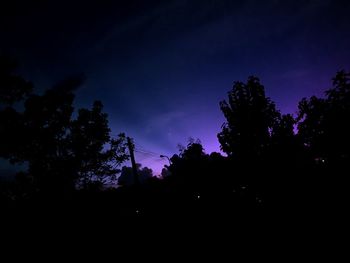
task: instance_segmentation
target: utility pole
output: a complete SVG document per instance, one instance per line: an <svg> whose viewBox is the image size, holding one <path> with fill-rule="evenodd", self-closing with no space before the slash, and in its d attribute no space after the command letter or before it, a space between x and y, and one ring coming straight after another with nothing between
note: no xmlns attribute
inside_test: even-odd
<svg viewBox="0 0 350 263"><path fill-rule="evenodd" d="M134 154L134 145L130 137L127 137L127 142L129 150L130 156L132 167L133 174L134 178L134 183L137 184L139 183L136 164Z"/></svg>

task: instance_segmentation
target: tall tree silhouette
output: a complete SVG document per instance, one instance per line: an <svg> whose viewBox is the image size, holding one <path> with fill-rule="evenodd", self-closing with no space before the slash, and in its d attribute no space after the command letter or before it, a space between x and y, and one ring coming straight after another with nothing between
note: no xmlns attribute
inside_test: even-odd
<svg viewBox="0 0 350 263"><path fill-rule="evenodd" d="M103 106L100 101L95 101L92 110L80 109L78 115L77 119L72 121L70 138L71 144L72 156L77 166L77 171L78 181L81 186L86 187L93 182L106 183L107 181L116 180L116 176L120 171L117 167L128 158L126 151L126 138L124 134L120 134L117 139L112 139L110 136L110 130L108 123L107 114L102 112Z"/></svg>
<svg viewBox="0 0 350 263"><path fill-rule="evenodd" d="M343 71L339 71L333 79L333 87L325 92L325 98L318 98L314 96L309 99L303 98L299 104L298 124L299 136L305 146L305 150L310 156L311 169L307 181L308 191L306 191L309 200L313 201L317 198L318 202L322 203L322 211L329 208L333 210L337 207L341 209L346 206L345 200L348 200L348 185L345 171L349 170L350 156L350 73ZM328 203L332 207L327 207Z"/></svg>
<svg viewBox="0 0 350 263"><path fill-rule="evenodd" d="M71 192L77 185L86 186L93 182L103 183L109 180L113 180L118 172L118 167L127 157L126 152L125 136L121 134L116 140L111 138L106 114L102 112L103 107L101 102L95 102L92 109L80 109L76 119L72 118L74 110L73 105L74 97L74 91L78 88L82 81L80 76L71 77L61 82L41 95L31 94L31 85L20 77L12 73L14 69L10 63L2 63L1 68L0 91L0 100L3 105L0 109L0 119L1 123L0 132L0 156L9 160L13 163L24 163L28 165L27 177L32 178L33 186L38 189L53 192L59 191L64 192Z"/></svg>
<svg viewBox="0 0 350 263"><path fill-rule="evenodd" d="M220 103L220 107L227 121L222 126L222 131L218 134L218 138L221 145L221 149L230 156L233 156L240 159L253 159L262 155L269 143L271 132L281 114L276 110L275 105L265 94L264 87L257 77L249 77L247 83L239 82L235 82L232 89L228 94L228 101L225 100Z"/></svg>
<svg viewBox="0 0 350 263"><path fill-rule="evenodd" d="M304 98L299 104L298 127L300 136L316 162L326 163L330 164L340 162L345 163L349 160L350 152L350 101L350 73L343 71L338 72L333 80L333 87L325 92L326 98L318 98L314 96L309 99Z"/></svg>
<svg viewBox="0 0 350 263"><path fill-rule="evenodd" d="M80 82L79 80L72 78L61 83L52 89L48 90L42 95L31 95L25 102L25 109L22 115L25 134L21 151L17 155L19 160L28 162L29 166L29 174L33 176L37 184L41 188L74 188L73 166L69 165L71 161L69 157L69 141L68 137L73 108L72 104L74 99L73 91L79 86Z"/></svg>

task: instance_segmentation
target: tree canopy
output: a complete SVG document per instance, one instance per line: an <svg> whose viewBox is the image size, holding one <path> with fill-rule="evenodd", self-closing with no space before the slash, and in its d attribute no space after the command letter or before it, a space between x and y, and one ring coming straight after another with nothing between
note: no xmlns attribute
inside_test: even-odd
<svg viewBox="0 0 350 263"><path fill-rule="evenodd" d="M350 139L349 135L350 131L350 73L343 71L338 72L333 80L333 87L325 92L325 98L318 98L314 96L309 99L303 98L297 107L299 107L298 120L299 120L298 127L299 133L304 143L313 155L314 159L318 159L324 162L333 162L349 160Z"/></svg>
<svg viewBox="0 0 350 263"><path fill-rule="evenodd" d="M75 95L74 91L78 88L82 81L81 77L72 77L67 79L40 95L31 92L31 84L13 73L15 69L13 65L6 62L1 62L0 85L0 101L4 104L0 109L0 120L2 124L0 130L0 157L7 159L14 163L23 163L27 165L26 176L32 178L33 186L38 189L73 189L77 187L85 187L94 182L106 183L116 179L116 175L121 171L117 167L128 158L126 151L126 140L125 135L121 134L115 139L111 138L107 114L103 112L103 104L99 101L95 101L91 110L87 109L79 109L76 118L73 117L74 109L73 104Z"/></svg>
<svg viewBox="0 0 350 263"><path fill-rule="evenodd" d="M227 121L222 126L222 131L218 134L218 138L221 145L221 149L230 156L234 156L238 158L251 158L261 156L269 143L271 132L280 116L279 112L269 97L266 97L264 87L257 77L249 77L247 83L239 82L235 82L232 89L228 94L228 100L220 101L220 107Z"/></svg>

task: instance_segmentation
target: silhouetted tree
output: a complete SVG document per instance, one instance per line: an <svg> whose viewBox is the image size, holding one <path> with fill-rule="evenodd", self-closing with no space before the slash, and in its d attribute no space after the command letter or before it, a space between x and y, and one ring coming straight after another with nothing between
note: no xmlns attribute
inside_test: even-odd
<svg viewBox="0 0 350 263"><path fill-rule="evenodd" d="M164 178L165 178L171 175L171 172L169 170L169 166L167 165L165 165L161 172L161 177Z"/></svg>
<svg viewBox="0 0 350 263"><path fill-rule="evenodd" d="M25 109L22 115L23 116L24 141L20 151L16 156L19 160L28 162L29 166L29 174L35 178L35 181L39 188L62 189L74 189L75 180L74 173L74 169L71 164L69 144L69 132L73 110L74 91L81 82L75 79L71 79L63 82L51 89L46 91L43 95L31 95L25 102Z"/></svg>
<svg viewBox="0 0 350 263"><path fill-rule="evenodd" d="M314 96L309 99L303 99L299 104L298 128L300 137L307 148L311 153L315 162L326 164L326 163L333 164L340 162L344 164L349 161L350 155L350 82L350 74L343 71L338 72L333 80L333 88L325 92L326 98L318 98Z"/></svg>
<svg viewBox="0 0 350 263"><path fill-rule="evenodd" d="M124 134L120 134L117 139L112 139L110 136L110 130L108 123L107 114L102 112L103 106L101 102L95 101L92 110L84 109L80 109L78 115L77 119L72 121L71 126L70 138L72 154L72 157L77 167L77 172L78 182L82 187L86 187L90 184L97 181L103 183L116 180L116 176L120 171L117 167L128 158L126 152L126 138Z"/></svg>
<svg viewBox="0 0 350 263"><path fill-rule="evenodd" d="M1 66L0 78L0 100L4 105L0 110L0 119L1 123L0 132L0 156L14 163L25 163L28 167L27 176L32 178L33 186L41 190L52 192L69 192L77 186L85 187L89 184L98 182L103 183L114 179L119 170L116 168L129 157L125 154L126 147L125 136L121 134L117 139L111 139L108 125L107 114L102 112L103 107L101 102L95 102L91 110L85 109L80 109L76 120L72 119L73 111L74 91L78 88L82 81L80 76L69 78L48 90L41 95L31 94L31 85L21 78L12 73L13 65L9 64L9 69L4 62ZM23 103L22 107L18 105L19 101Z"/></svg>
<svg viewBox="0 0 350 263"><path fill-rule="evenodd" d="M188 147L179 147L180 153L180 158L181 158L185 160L198 160L206 156L206 152L205 154L204 149L200 140L198 139L196 140L190 137L187 146Z"/></svg>
<svg viewBox="0 0 350 263"><path fill-rule="evenodd" d="M322 203L322 209L330 208L326 204L331 204L331 210L339 205L342 207L346 204L348 188L347 179L345 175L350 166L350 83L350 73L343 71L339 71L333 79L333 88L326 91L324 98L318 98L314 96L309 99L303 98L299 104L298 124L299 136L304 146L304 148L310 157L310 167L308 175L303 181L309 187L305 191L308 200L314 203L317 198L318 203Z"/></svg>
<svg viewBox="0 0 350 263"><path fill-rule="evenodd" d="M249 77L247 83L239 82L235 82L232 89L228 94L228 101L223 100L220 104L221 109L227 121L222 126L222 131L218 134L218 138L221 145L221 149L230 156L233 156L240 159L254 159L263 154L269 144L272 130L281 114L276 110L275 105L265 94L264 87L256 77Z"/></svg>
<svg viewBox="0 0 350 263"><path fill-rule="evenodd" d="M270 201L279 195L282 200L281 193L286 192L289 184L294 186L295 179L292 176L299 166L302 149L300 141L294 132L294 128L296 121L291 114L281 115L270 98L265 95L264 87L256 77L249 77L247 83L235 82L232 89L228 94L228 101L222 101L220 105L226 119L218 136L221 148L228 156L231 160L231 171L234 178L231 180L235 186L240 185L249 190L251 199L261 200L262 196L269 199Z"/></svg>
<svg viewBox="0 0 350 263"><path fill-rule="evenodd" d="M119 185L128 186L135 184L134 179L133 171L132 167L123 166L122 169L121 174L118 179L118 183ZM146 182L153 177L153 170L147 167L142 167L142 165L138 163L137 165L136 163L138 178L140 183L144 183Z"/></svg>
<svg viewBox="0 0 350 263"><path fill-rule="evenodd" d="M296 120L292 115L288 114L279 117L276 122L271 134L271 142L269 152L270 155L267 155L266 158L270 158L270 161L274 162L276 167L279 166L289 167L288 170L294 168L298 163L303 155L303 146L299 137L295 134L295 130Z"/></svg>
<svg viewBox="0 0 350 263"><path fill-rule="evenodd" d="M172 176L167 177L171 180L175 180L177 185L188 189L187 190L191 192L195 192L196 191L209 181L207 174L207 165L208 155L204 152L204 148L199 140L194 140L190 138L188 143L186 147L179 147L180 154L176 154L171 157L171 164L168 169L171 175Z"/></svg>

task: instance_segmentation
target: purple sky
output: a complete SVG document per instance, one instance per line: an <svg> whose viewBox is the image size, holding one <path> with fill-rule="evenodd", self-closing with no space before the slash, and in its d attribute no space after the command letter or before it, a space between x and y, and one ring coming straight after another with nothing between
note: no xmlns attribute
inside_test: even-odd
<svg viewBox="0 0 350 263"><path fill-rule="evenodd" d="M136 144L143 149L158 154L172 155L177 152L177 143L186 144L189 137L200 138L207 152L220 151L216 136L224 120L219 108L219 101L225 98L235 80L245 81L249 75L259 76L268 94L283 113L295 113L298 101L304 96L319 95L331 85L331 79L340 68L349 69L350 47L350 6L348 1L315 0L219 1L208 0L130 1L121 4L116 1L54 1L49 4L39 0L31 5L15 0L11 9L2 11L0 31L2 36L1 50L15 54L22 62L22 72L40 88L46 87L71 74L83 72L87 77L87 81L77 94L77 106L90 106L94 99L102 99L109 115L114 134L125 132L135 139ZM158 173L167 161L151 155L137 153L136 158L143 164L151 167Z"/></svg>

